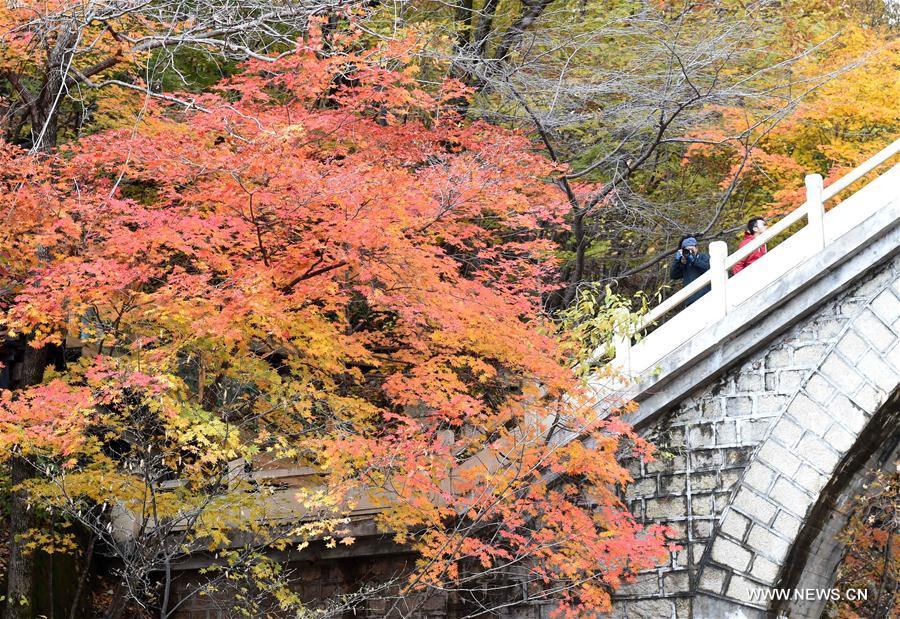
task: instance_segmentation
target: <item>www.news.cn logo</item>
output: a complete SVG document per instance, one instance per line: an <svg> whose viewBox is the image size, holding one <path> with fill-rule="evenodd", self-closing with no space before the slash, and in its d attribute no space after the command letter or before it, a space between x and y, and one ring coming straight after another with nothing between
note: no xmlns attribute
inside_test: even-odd
<svg viewBox="0 0 900 619"><path fill-rule="evenodd" d="M863 601L868 599L868 589L852 589L842 590L834 588L826 589L807 588L803 589L774 589L750 588L748 592L751 601L837 601L841 600L854 601Z"/></svg>

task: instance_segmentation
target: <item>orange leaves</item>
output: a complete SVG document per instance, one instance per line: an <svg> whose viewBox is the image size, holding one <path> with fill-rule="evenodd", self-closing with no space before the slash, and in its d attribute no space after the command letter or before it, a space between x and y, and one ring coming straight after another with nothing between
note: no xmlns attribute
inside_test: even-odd
<svg viewBox="0 0 900 619"><path fill-rule="evenodd" d="M781 215L800 205L805 199L803 176L814 173L833 179L866 160L894 139L900 130L900 118L896 103L900 94L900 82L896 78L896 67L900 58L900 45L886 28L872 23L874 16L849 3L788 2L779 8L779 19L783 22L776 37L766 44L777 54L794 56L787 76L766 75L761 83L772 95L759 101L760 108L709 106L710 124L689 137L702 141L685 148L684 165L692 164L694 173L710 173L721 189L729 187L736 176L747 194L740 199L742 212L734 214L739 221L751 215Z"/></svg>
<svg viewBox="0 0 900 619"><path fill-rule="evenodd" d="M831 600L826 611L831 615L845 618L856 617L895 616L900 612L900 600L889 591L896 582L896 575L900 566L900 549L896 541L898 530L898 510L900 506L900 474L876 470L862 487L860 496L854 496L848 503L849 518L844 528L836 538L847 549L836 571L837 579L834 586L843 591L868 589L870 596ZM873 595L874 590L884 594Z"/></svg>
<svg viewBox="0 0 900 619"><path fill-rule="evenodd" d="M0 453L10 456L15 448L25 454L40 453L60 454L64 456L73 455L83 440L83 431L89 420L93 404L90 391L82 387L72 387L60 380L54 380L46 384L36 387L25 393L0 392Z"/></svg>
<svg viewBox="0 0 900 619"><path fill-rule="evenodd" d="M54 165L61 180L51 190L29 183L30 238L41 238L44 257L16 273L16 295L4 311L6 324L42 343L77 334L97 357L68 371L70 401L36 388L4 408L10 437L21 418L20 440L50 446L60 423L65 437L86 430L81 412L94 399L104 407L104 433L148 437L173 476L188 476L204 488L202 476L223 462L260 453L305 468L321 487L304 489L303 510L342 519L357 509L377 512L381 527L412 543L422 556L423 581L437 585L462 577L459 565L526 565L549 596L561 582L571 609L604 610L609 597L591 581L617 582L632 570L651 566L663 551L661 532L636 525L614 496L613 486L629 479L613 457L621 438L635 439L618 417L600 422L590 407L577 411L576 382L540 305L551 258L547 234L569 208L559 192L542 179L555 171L521 134L480 123L467 124L442 102L462 91L452 82L426 93L413 71L388 69L383 57L404 55L398 48L319 58L313 46L271 64L247 63L243 74L220 85L238 101L204 94L205 113L151 109L147 121L128 133L112 131L83 140ZM583 432L595 445L550 441L550 430ZM43 217L40 200L66 205L56 216ZM599 512L584 501L587 495L602 505ZM60 419L47 419L44 400ZM74 437L59 448L74 450Z"/></svg>

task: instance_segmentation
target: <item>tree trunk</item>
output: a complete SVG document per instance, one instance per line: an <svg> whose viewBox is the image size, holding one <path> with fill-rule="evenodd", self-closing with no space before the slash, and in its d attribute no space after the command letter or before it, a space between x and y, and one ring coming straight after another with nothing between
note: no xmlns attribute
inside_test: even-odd
<svg viewBox="0 0 900 619"><path fill-rule="evenodd" d="M573 267L568 279L567 285L562 296L562 307L566 307L574 301L578 287L582 280L584 275L585 261L585 254L587 242L585 235L584 213L575 213L573 217L573 235L575 242L575 255Z"/></svg>
<svg viewBox="0 0 900 619"><path fill-rule="evenodd" d="M48 66L46 77L34 107L32 118L32 151L49 152L56 145L58 137L58 124L59 108L62 97L61 91L64 67L57 65Z"/></svg>
<svg viewBox="0 0 900 619"><path fill-rule="evenodd" d="M10 505L10 527L7 600L5 619L30 619L34 617L33 606L33 554L24 548L23 537L32 526L33 513L30 508L28 491L23 488L17 488L12 495ZM21 364L20 380L13 387L23 387L40 383L43 378L44 371L51 359L52 351L49 345L38 350L26 345ZM13 488L27 481L32 475L32 467L25 456L16 456L10 459L10 477Z"/></svg>
<svg viewBox="0 0 900 619"><path fill-rule="evenodd" d="M67 619L77 619L83 593L89 577L97 535L92 532L87 548L84 553L84 558L77 586Z"/></svg>
<svg viewBox="0 0 900 619"><path fill-rule="evenodd" d="M78 39L78 31L73 21L68 28L60 28L56 43L48 53L45 76L32 113L32 151L48 152L56 145L58 137L58 125L60 106L65 95L65 83L75 45Z"/></svg>
<svg viewBox="0 0 900 619"><path fill-rule="evenodd" d="M114 591L112 599L106 613L104 615L104 619L120 619L127 605L128 600L124 582L119 582Z"/></svg>
<svg viewBox="0 0 900 619"><path fill-rule="evenodd" d="M494 54L494 58L498 60L505 60L519 40L528 29L541 14L544 10L553 0L539 0L532 3L523 3L524 6L522 14L510 25L504 34Z"/></svg>
<svg viewBox="0 0 900 619"><path fill-rule="evenodd" d="M29 619L33 617L33 554L24 548L24 543L21 537L31 527L31 512L28 505L28 495L26 490L19 488L12 493L10 508L10 528L7 600L5 619ZM10 459L10 475L13 486L20 484L30 477L30 465L24 457L17 456Z"/></svg>
<svg viewBox="0 0 900 619"><path fill-rule="evenodd" d="M56 144L58 135L58 111L54 108L57 106L53 105L51 107L43 108L39 111L35 122L32 123L32 147L34 151L45 152L51 151Z"/></svg>

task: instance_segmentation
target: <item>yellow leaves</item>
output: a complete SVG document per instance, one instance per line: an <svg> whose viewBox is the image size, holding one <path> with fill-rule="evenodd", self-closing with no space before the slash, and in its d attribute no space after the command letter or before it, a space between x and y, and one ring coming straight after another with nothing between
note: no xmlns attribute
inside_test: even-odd
<svg viewBox="0 0 900 619"><path fill-rule="evenodd" d="M133 89L123 88L119 86L108 86L100 96L89 90L81 91L84 97L89 100L95 107L93 122L98 129L112 129L133 126L137 119L141 119L144 106L144 97ZM149 114L145 109L144 114Z"/></svg>
<svg viewBox="0 0 900 619"><path fill-rule="evenodd" d="M68 473L55 483L39 480L33 481L29 488L34 495L52 505L60 504L64 506L66 501L71 497L88 500L92 503L102 506L104 510L109 509L111 501L127 506L139 507L145 497L145 488L137 476L118 471L115 464L106 457L98 454L92 464L77 471Z"/></svg>
<svg viewBox="0 0 900 619"><path fill-rule="evenodd" d="M476 377L479 382L485 383L496 378L497 374L496 368L481 359L467 355L457 355L451 362L458 368L469 368Z"/></svg>
<svg viewBox="0 0 900 619"><path fill-rule="evenodd" d="M230 543L230 539L224 530L217 528L213 529L208 529L204 530L205 536L207 539L207 550L214 551L220 548L227 548Z"/></svg>
<svg viewBox="0 0 900 619"><path fill-rule="evenodd" d="M76 534L66 531L72 526L66 522L60 522L55 525L55 529L51 531L31 528L20 535L25 547L29 551L40 550L49 554L65 554L72 553L78 550L80 547Z"/></svg>
<svg viewBox="0 0 900 619"><path fill-rule="evenodd" d="M823 45L805 56L795 67L796 77L810 82L823 81L820 86L806 95L795 113L791 114L760 142L760 150L766 153L757 159L777 189L787 186L802 186L802 174L817 171L826 176L835 169L854 167L885 145L900 131L900 115L896 103L900 95L900 80L896 80L896 67L900 59L900 45L878 29L861 26L853 16L845 16L834 23L834 28L817 32L809 42ZM797 196L792 194L776 197L779 203L796 204ZM832 30L840 27L840 33L830 41ZM836 74L825 80L830 71Z"/></svg>
<svg viewBox="0 0 900 619"><path fill-rule="evenodd" d="M184 453L196 455L196 461L192 466L196 467L236 459L241 448L241 442L238 432L214 414L189 403L174 403L177 407L178 428L169 437L178 444Z"/></svg>
<svg viewBox="0 0 900 619"><path fill-rule="evenodd" d="M522 385L522 394L526 400L538 401L544 394L544 391L539 383L531 381L525 381Z"/></svg>
<svg viewBox="0 0 900 619"><path fill-rule="evenodd" d="M281 136L286 140L299 140L304 138L307 134L306 128L301 123L297 123L286 125L280 129Z"/></svg>
<svg viewBox="0 0 900 619"><path fill-rule="evenodd" d="M353 544L354 538L350 537L340 537L341 528L351 521L347 518L318 518L304 523L296 527L289 532L288 536L294 539L299 539L298 545L298 549L306 548L311 540L324 540L329 548L335 548L338 542L347 545Z"/></svg>

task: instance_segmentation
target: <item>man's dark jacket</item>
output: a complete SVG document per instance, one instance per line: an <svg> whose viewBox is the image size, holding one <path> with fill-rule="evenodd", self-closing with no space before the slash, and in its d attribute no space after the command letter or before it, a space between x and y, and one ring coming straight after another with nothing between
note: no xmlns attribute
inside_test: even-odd
<svg viewBox="0 0 900 619"><path fill-rule="evenodd" d="M699 253L695 255L686 252L687 259L687 263L683 265L677 257L673 263L670 270L670 278L674 280L682 279L685 286L688 285L704 273L710 269L710 256L706 253ZM685 306L690 305L709 291L710 287L708 285L689 297L685 302Z"/></svg>

